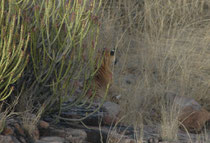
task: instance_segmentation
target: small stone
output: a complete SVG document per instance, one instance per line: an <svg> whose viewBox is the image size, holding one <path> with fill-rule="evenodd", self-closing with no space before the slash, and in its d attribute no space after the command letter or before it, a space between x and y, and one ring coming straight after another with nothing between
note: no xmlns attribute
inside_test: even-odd
<svg viewBox="0 0 210 143"><path fill-rule="evenodd" d="M27 143L25 139L22 137L18 137L19 141L22 143Z"/></svg>
<svg viewBox="0 0 210 143"><path fill-rule="evenodd" d="M115 103L111 102L107 101L109 102L105 102L102 107L102 108L104 111L103 123L109 125L110 125L117 122L119 120L119 116L120 110L121 110L119 105Z"/></svg>
<svg viewBox="0 0 210 143"><path fill-rule="evenodd" d="M14 130L9 126L8 126L5 128L4 129L2 133L4 135L13 135L14 134Z"/></svg>
<svg viewBox="0 0 210 143"><path fill-rule="evenodd" d="M6 121L8 125L13 125L13 124L18 122L18 121L12 118L8 119Z"/></svg>
<svg viewBox="0 0 210 143"><path fill-rule="evenodd" d="M123 135L116 133L118 132L112 131L109 133L108 140L108 142L111 142L116 143L114 142L119 143L136 143L135 140L128 138L128 136Z"/></svg>
<svg viewBox="0 0 210 143"><path fill-rule="evenodd" d="M42 135L49 136L55 136L63 138L70 142L79 142L77 143L83 142L85 141L87 137L87 133L84 130L80 129L74 129L70 128L62 129L57 129L50 127L47 131L43 132Z"/></svg>
<svg viewBox="0 0 210 143"><path fill-rule="evenodd" d="M39 140L38 140L34 143L65 143L66 142L64 138L53 136L49 137L44 137Z"/></svg>
<svg viewBox="0 0 210 143"><path fill-rule="evenodd" d="M6 136L0 135L0 143L20 143L15 137L11 136Z"/></svg>
<svg viewBox="0 0 210 143"><path fill-rule="evenodd" d="M69 141L69 142L82 143L86 140L87 136L87 134L84 130L78 129L70 129L66 130L66 135L65 139Z"/></svg>
<svg viewBox="0 0 210 143"><path fill-rule="evenodd" d="M39 138L40 137L38 128L35 128L32 134L32 136L34 140L38 140Z"/></svg>
<svg viewBox="0 0 210 143"><path fill-rule="evenodd" d="M58 129L50 127L50 128L41 135L46 136L57 136L63 138L67 137L66 136L66 134L65 130Z"/></svg>
<svg viewBox="0 0 210 143"><path fill-rule="evenodd" d="M49 123L46 122L42 120L40 120L39 123L39 127L45 129L49 128Z"/></svg>
<svg viewBox="0 0 210 143"><path fill-rule="evenodd" d="M200 110L202 108L200 104L192 98L181 96L175 96L173 104L178 107L178 109L182 111L183 110L187 107L190 107L194 110Z"/></svg>
<svg viewBox="0 0 210 143"><path fill-rule="evenodd" d="M125 139L124 142L121 143L136 143L136 141L132 139ZM140 142L139 141L139 143L140 143Z"/></svg>
<svg viewBox="0 0 210 143"><path fill-rule="evenodd" d="M14 126L16 130L18 133L19 134L23 136L25 136L24 130L22 129L18 123L15 123Z"/></svg>

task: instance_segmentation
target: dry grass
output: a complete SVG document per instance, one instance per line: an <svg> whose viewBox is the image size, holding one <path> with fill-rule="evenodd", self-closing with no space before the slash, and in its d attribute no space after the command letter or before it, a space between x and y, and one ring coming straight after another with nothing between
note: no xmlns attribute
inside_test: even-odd
<svg viewBox="0 0 210 143"><path fill-rule="evenodd" d="M118 62L114 70L114 80L112 96L120 97L119 102L126 117L124 122L138 126L145 124L161 123L161 134L162 138L170 140L177 140L178 124L178 112L174 106L166 106L165 96L169 93L191 97L195 99L207 109L210 110L210 87L210 29L209 18L210 4L209 0L140 0L107 0L103 2L103 8L101 10L100 22L101 22L100 34L98 38L98 48L117 48L117 54ZM39 110L37 116L33 119L28 117L29 113L23 114L23 122L24 128L30 132L34 129L44 109ZM0 120L1 128L6 118L5 115ZM143 137L139 137L140 142ZM206 139L207 134L203 135Z"/></svg>
<svg viewBox="0 0 210 143"><path fill-rule="evenodd" d="M19 96L17 96L11 104L6 104L8 103L2 102L0 104L0 133L3 131L6 126L6 120L10 119L13 115L17 115L18 113L14 111L16 106L17 105L19 100ZM6 108L6 109L3 108L7 107Z"/></svg>
<svg viewBox="0 0 210 143"><path fill-rule="evenodd" d="M32 110L26 110L26 111L22 113L22 123L24 130L28 131L27 132L30 136L34 136L35 131L37 130L37 126L42 114L44 110L44 108L40 108L39 111L38 110L36 114L33 114L34 111Z"/></svg>
<svg viewBox="0 0 210 143"><path fill-rule="evenodd" d="M143 0L143 4L137 0L133 0L129 1L125 0L118 1L108 0L105 5L101 18L102 24L99 39L99 47L115 47L117 51L118 64L115 66L114 77L114 96L121 96L119 102L123 109L125 114L130 113L125 122L133 124L141 117L143 118L143 123L146 124L161 122L162 134L163 138L177 139L176 135L178 127L177 114L172 107L169 109L162 108L165 103L164 97L169 93L191 97L195 99L207 109L210 110L210 98L209 93L210 81L209 83L210 75L210 39L209 8L210 4L208 0L168 0L164 1L154 0ZM170 127L172 123L173 128Z"/></svg>
<svg viewBox="0 0 210 143"><path fill-rule="evenodd" d="M21 117L22 125L25 131L27 131L28 134L32 137L34 136L36 132L35 132L37 129L38 123L40 120L42 114L43 114L45 110L45 106L44 104L40 107L42 108L37 109L33 106L33 102L34 102L33 98L28 99L25 103L25 110L21 112Z"/></svg>
<svg viewBox="0 0 210 143"><path fill-rule="evenodd" d="M170 106L162 107L161 113L162 117L161 128L161 138L164 140L173 141L177 141L178 137L177 139L178 127L179 123L178 122L178 116L179 112L178 107L175 106L177 105L174 105Z"/></svg>

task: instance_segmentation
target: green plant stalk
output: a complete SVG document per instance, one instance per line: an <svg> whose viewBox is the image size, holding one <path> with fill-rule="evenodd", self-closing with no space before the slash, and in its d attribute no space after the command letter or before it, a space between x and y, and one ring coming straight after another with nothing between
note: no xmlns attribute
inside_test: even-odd
<svg viewBox="0 0 210 143"><path fill-rule="evenodd" d="M0 16L1 25L0 26L0 57L0 101L2 101L8 98L11 94L14 88L15 87L10 85L14 83L21 77L21 75L27 63L28 55L24 54L26 53L27 45L28 44L30 35L24 32L23 27L20 20L21 11L18 9L13 1L9 0L10 1L2 1L1 6L1 12L4 14ZM21 37L18 41L17 37ZM5 5L9 5L6 8ZM19 32L20 30L20 34L19 36Z"/></svg>

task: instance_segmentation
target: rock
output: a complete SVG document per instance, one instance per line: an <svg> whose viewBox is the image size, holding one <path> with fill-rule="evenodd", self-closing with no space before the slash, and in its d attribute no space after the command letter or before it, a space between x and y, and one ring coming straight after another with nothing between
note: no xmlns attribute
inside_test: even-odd
<svg viewBox="0 0 210 143"><path fill-rule="evenodd" d="M49 123L42 120L40 120L39 122L39 126L38 124L39 128L41 128L45 129L49 128Z"/></svg>
<svg viewBox="0 0 210 143"><path fill-rule="evenodd" d="M6 136L0 135L0 143L20 143L15 137L11 136Z"/></svg>
<svg viewBox="0 0 210 143"><path fill-rule="evenodd" d="M117 122L118 120L119 122L119 116L121 108L120 107L118 104L111 102L107 101L109 102L105 102L102 107L102 108L104 111L103 119L103 123L107 125L112 125L112 124Z"/></svg>
<svg viewBox="0 0 210 143"><path fill-rule="evenodd" d="M201 107L201 105L197 102L194 99L180 96L176 96L174 99L174 103L173 106L176 105L174 106L178 107L179 112L179 116L178 118L181 123L180 127L183 129L186 128L189 132L198 133L201 131L204 126L206 122L210 120L210 114L208 111Z"/></svg>
<svg viewBox="0 0 210 143"><path fill-rule="evenodd" d="M159 143L159 139L157 138L152 138L148 139L147 143Z"/></svg>
<svg viewBox="0 0 210 143"><path fill-rule="evenodd" d="M198 133L200 132L205 125L206 122L210 120L210 114L207 110L203 109L203 108L199 110L195 110L192 106L189 106L184 108L179 116L179 121L180 121L182 125L180 126L183 130L184 126L189 132Z"/></svg>
<svg viewBox="0 0 210 143"><path fill-rule="evenodd" d="M16 119L12 118L6 120L7 125L14 125L15 123L19 123L18 122Z"/></svg>
<svg viewBox="0 0 210 143"><path fill-rule="evenodd" d="M113 143L111 142L116 143L114 142L119 143L136 143L135 140L131 139L130 139L126 136L116 133L118 132L112 131L109 133L108 139L108 143L109 142Z"/></svg>
<svg viewBox="0 0 210 143"><path fill-rule="evenodd" d="M125 75L124 79L125 77L125 82L126 84L130 84L135 83L136 77L136 76L132 74L129 74Z"/></svg>
<svg viewBox="0 0 210 143"><path fill-rule="evenodd" d="M69 141L75 143L73 142L78 143L82 143L86 140L87 136L87 134L84 130L78 129L68 129L67 132L65 139Z"/></svg>
<svg viewBox="0 0 210 143"><path fill-rule="evenodd" d="M123 134L119 133L118 129L120 130L122 129L123 131L128 130L130 130L129 126L128 128L127 126L125 130L124 127L120 127L116 130L111 129L108 127L107 129L107 126L101 126L100 128L98 127L88 126L88 128L83 126L80 126L80 128L82 128L86 131L87 135L87 137L86 141L92 143L98 143L102 142L104 143L108 142L113 143L137 143L133 139L134 132L133 131L131 137L129 133L129 135L124 132L122 133Z"/></svg>
<svg viewBox="0 0 210 143"><path fill-rule="evenodd" d="M91 104L91 105L88 103L82 106L71 106L71 108L67 107L66 109L62 111L60 116L64 118L74 119L78 119L85 118L83 121L84 124L92 126L98 126L100 121L102 120L103 116L103 112L101 108L99 110L99 105L97 104ZM63 108L64 108L70 104L72 104L72 102L65 102ZM90 116L86 116L90 114L91 114Z"/></svg>
<svg viewBox="0 0 210 143"><path fill-rule="evenodd" d="M24 137L18 137L19 141L22 143L27 143Z"/></svg>
<svg viewBox="0 0 210 143"><path fill-rule="evenodd" d="M65 128L63 129L56 129L51 127L50 126L48 130L45 130L45 132L41 131L41 135L44 136L57 136L63 138L68 141L71 142L79 142L77 143L84 142L86 140L87 136L86 132L84 130L80 129Z"/></svg>
<svg viewBox="0 0 210 143"><path fill-rule="evenodd" d="M101 101L100 103L96 103L89 105L91 104L86 104L82 106L75 106L77 107L72 106L69 110L69 107L68 110L63 110L61 113L61 117L69 119L78 119L85 118L83 121L84 124L91 126L99 126L102 120L102 124L110 125L119 121L120 117L119 118L121 109L119 105L113 102L107 101L101 106ZM67 101L64 105L64 109L67 104L68 106L71 102L68 105L68 103ZM90 116L86 116L89 114L90 114Z"/></svg>
<svg viewBox="0 0 210 143"><path fill-rule="evenodd" d="M20 136L25 137L29 136L28 135L32 138L34 139L32 140L38 140L39 138L39 131L37 127L35 125L35 128L30 131L24 130L22 126L23 125L21 125L18 123L14 123L14 125L13 125L15 129L14 130L16 137L19 139Z"/></svg>
<svg viewBox="0 0 210 143"><path fill-rule="evenodd" d="M34 143L67 143L64 138L53 136L49 137L43 137L39 140L38 140Z"/></svg>
<svg viewBox="0 0 210 143"><path fill-rule="evenodd" d="M4 135L13 135L14 133L14 129L13 131L12 127L8 126L6 127L5 127L2 133Z"/></svg>
<svg viewBox="0 0 210 143"><path fill-rule="evenodd" d="M16 134L20 135L25 136L24 130L22 129L18 123L14 123L15 131Z"/></svg>
<svg viewBox="0 0 210 143"><path fill-rule="evenodd" d="M181 142L173 141L164 141L159 137L160 138L155 137L157 138L149 138L147 141L147 143L179 143Z"/></svg>
<svg viewBox="0 0 210 143"><path fill-rule="evenodd" d="M173 104L174 105L180 109L181 111L185 109L187 107L192 107L192 109L196 110L200 110L202 108L200 104L193 99L191 98L180 96L175 96Z"/></svg>
<svg viewBox="0 0 210 143"><path fill-rule="evenodd" d="M31 135L34 140L38 140L40 136L38 128L37 127L33 130Z"/></svg>

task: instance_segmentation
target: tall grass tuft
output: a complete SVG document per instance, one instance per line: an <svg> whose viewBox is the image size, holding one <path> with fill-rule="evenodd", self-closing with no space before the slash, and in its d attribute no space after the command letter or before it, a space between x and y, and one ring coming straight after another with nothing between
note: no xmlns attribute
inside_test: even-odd
<svg viewBox="0 0 210 143"><path fill-rule="evenodd" d="M124 111L131 114L126 121L133 123L138 117L139 112L143 118L145 124L147 124L161 121L162 111L162 106L166 101L161 99L169 93L182 96L187 96L195 99L209 109L209 64L209 23L209 1L205 0L188 0L184 1L180 0L175 1L171 0L162 1L156 0L145 0L139 1L135 0L129 1L116 1L108 0L103 11L103 21L99 39L102 43L116 46L119 62L115 69L115 83L118 88L118 94L121 98L120 103Z"/></svg>

